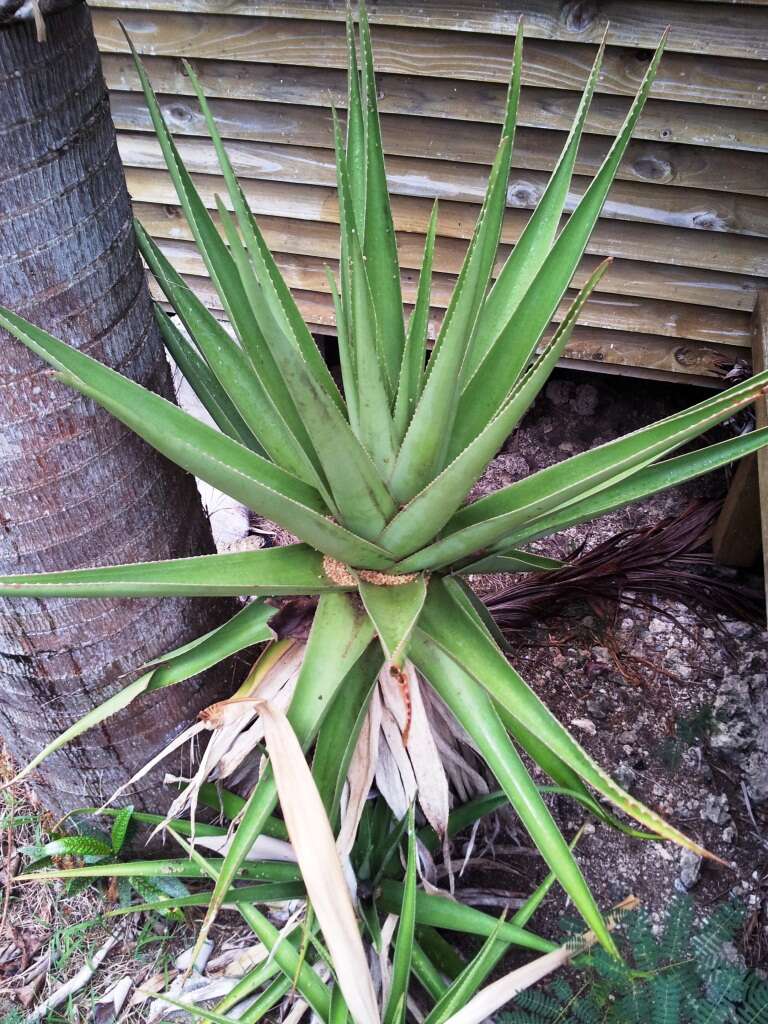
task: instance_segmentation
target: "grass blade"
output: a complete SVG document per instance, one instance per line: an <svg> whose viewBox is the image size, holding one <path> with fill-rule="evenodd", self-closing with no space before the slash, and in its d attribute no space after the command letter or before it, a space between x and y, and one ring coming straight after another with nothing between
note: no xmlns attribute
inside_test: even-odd
<svg viewBox="0 0 768 1024"><path fill-rule="evenodd" d="M112 808L80 807L68 813L67 818L87 814L117 818L126 808ZM165 821L165 816L146 812L132 810L131 820L138 823L158 825ZM194 831L196 835L205 836L219 836L226 835L226 829L220 826L202 822L196 824ZM192 824L189 820L181 819L174 819L170 823L173 828L181 834L187 836L192 834Z"/></svg>
<svg viewBox="0 0 768 1024"><path fill-rule="evenodd" d="M285 976L291 979L297 989L323 1021L327 1021L330 1004L328 990L315 973L304 961L290 942L283 940L283 936L271 922L253 905L246 903L238 903L237 907L241 915L259 940L266 946ZM215 882L218 890L221 879L221 873L213 863L204 859L200 854L181 837L171 831L173 836L186 852L193 862L203 868L206 874ZM201 944L199 939L190 958L193 964L196 960Z"/></svg>
<svg viewBox="0 0 768 1024"><path fill-rule="evenodd" d="M241 1024L252 1024L263 1019L264 1016L286 996L293 986L292 980L288 976L284 975L274 980L240 1018Z"/></svg>
<svg viewBox="0 0 768 1024"><path fill-rule="evenodd" d="M255 962L253 966L238 982L235 986L215 1007L216 1012L225 1014L240 1002L249 996L278 973L279 968L272 959L266 957ZM301 938L299 931L295 930L285 935L283 941L289 942L297 949Z"/></svg>
<svg viewBox="0 0 768 1024"><path fill-rule="evenodd" d="M235 908L242 903L282 903L304 898L306 891L303 882L264 883L253 886L234 887L230 889L225 901L225 908ZM132 904L107 912L106 917L118 917L140 912L156 910L158 911L194 907L205 907L209 905L214 890L204 892L197 892L191 895L172 898L144 903Z"/></svg>
<svg viewBox="0 0 768 1024"><path fill-rule="evenodd" d="M331 1001L331 1006L329 1020L329 1024L346 1024L349 1014L340 986L337 983L332 990Z"/></svg>
<svg viewBox="0 0 768 1024"><path fill-rule="evenodd" d="M530 987L560 967L568 963L576 955L591 947L597 939L591 931L579 938L576 943L570 942L547 954L505 975L476 994L472 999L446 1020L444 1024L482 1024L491 1018L498 1010L522 991ZM637 905L637 899L631 897L616 909L620 911ZM613 913L608 919L608 927L613 928L618 920Z"/></svg>
<svg viewBox="0 0 768 1024"><path fill-rule="evenodd" d="M457 902L446 896L417 891L415 901L416 924L474 935L486 936L493 934L499 923L493 916ZM556 948L556 944L518 926L505 922L499 929L498 936L520 947L546 952ZM398 913L402 905L404 883L386 878L381 884L380 907L390 913Z"/></svg>
<svg viewBox="0 0 768 1024"><path fill-rule="evenodd" d="M418 942L414 942L412 953L412 965L414 974L425 990L435 1001L439 1000L448 987L443 977L419 944Z"/></svg>
<svg viewBox="0 0 768 1024"><path fill-rule="evenodd" d="M186 857L178 859L155 859L151 860L93 864L82 867L66 868L27 873L16 876L18 881L48 881L77 878L133 877L150 879L163 877L196 879L210 877L209 871L203 868L200 863ZM301 882L301 875L297 864L286 862L251 862L243 865L237 874L237 879L271 882ZM223 862L209 858L206 863L212 871Z"/></svg>
<svg viewBox="0 0 768 1024"><path fill-rule="evenodd" d="M417 860L414 809L412 804L408 814L407 834L408 838L408 850L402 901L399 913L399 919L393 959L391 983L387 1004L383 1016L383 1024L404 1024L406 1016L407 999L409 988L416 913Z"/></svg>
<svg viewBox="0 0 768 1024"><path fill-rule="evenodd" d="M457 1009L461 1008L475 993L489 972L508 948L508 944L497 939L498 927L485 941L476 955L459 976L455 979L424 1020L424 1024L442 1024ZM503 924L506 914L504 913L499 920L499 925Z"/></svg>
<svg viewBox="0 0 768 1024"><path fill-rule="evenodd" d="M424 1024L443 1024L447 1016L463 1006L482 982L509 950L510 943L490 935L479 954L456 978L449 988L445 986L436 994L437 1004ZM520 927L524 927L543 901L556 880L555 875L551 872L513 916L512 923ZM581 830L569 845L573 849L581 835ZM450 993L450 998L445 998Z"/></svg>

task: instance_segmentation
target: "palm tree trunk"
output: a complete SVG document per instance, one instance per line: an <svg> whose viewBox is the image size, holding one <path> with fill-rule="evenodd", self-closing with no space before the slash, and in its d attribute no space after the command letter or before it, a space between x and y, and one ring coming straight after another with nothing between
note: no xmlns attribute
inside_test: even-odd
<svg viewBox="0 0 768 1024"><path fill-rule="evenodd" d="M0 26L0 302L70 343L167 397L173 391L134 239L130 207L89 13L82 2L46 17L47 43L38 43L32 21L16 21ZM95 405L56 382L35 355L0 331L0 573L26 572L185 556L213 550L210 531L193 479L161 457ZM211 629L231 610L227 604L190 600L20 600L0 600L0 730L17 761L23 763L78 718L131 680L142 663ZM44 803L57 812L99 801L124 782L207 704L221 696L227 681L221 673L149 696L47 761L35 780ZM138 806L158 808L169 802L158 771L127 796Z"/></svg>

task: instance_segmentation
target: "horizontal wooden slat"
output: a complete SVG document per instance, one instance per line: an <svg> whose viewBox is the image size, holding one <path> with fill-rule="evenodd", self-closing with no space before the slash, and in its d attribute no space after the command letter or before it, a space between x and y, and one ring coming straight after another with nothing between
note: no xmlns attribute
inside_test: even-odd
<svg viewBox="0 0 768 1024"><path fill-rule="evenodd" d="M200 58L232 59L278 63L279 48L268 40L279 21L159 13L129 17L125 28L135 36L138 49L157 55L184 55ZM635 133L637 137L764 151L768 145L768 113L741 109L713 110L700 104L680 103L670 104L662 100L648 100ZM308 64L323 67L333 62L328 50L335 37L339 51L337 66L345 66L341 27L321 22L286 22L295 29L291 35L282 30L290 45L283 61L292 64ZM519 119L521 124L558 128L567 127L578 104L578 94L571 91L526 87L522 92ZM629 97L599 95L594 98L587 121L588 129L599 134L614 134L630 105ZM95 20L100 48L105 51L127 52L127 43L117 23L110 13L95 11ZM443 59L439 76L457 77L450 60Z"/></svg>
<svg viewBox="0 0 768 1024"><path fill-rule="evenodd" d="M706 190L672 189L659 185L643 185L620 181L614 184L601 214L605 218L653 223L700 230L712 230L768 237L768 199L736 196ZM245 178L335 186L336 174L333 151L323 149L258 143L230 142L227 148L238 175ZM432 160L390 157L387 163L389 188L392 194L429 197L463 202L482 203L489 171L483 166ZM134 133L120 133L118 141L121 158L126 166L161 168L165 166L160 147L153 136ZM550 178L544 171L513 172L508 186L507 206L532 210L538 203ZM180 138L178 144L182 158L190 172L209 174L220 173L213 145L208 140ZM571 213L592 180L578 175L573 178L565 210Z"/></svg>
<svg viewBox="0 0 768 1024"><path fill-rule="evenodd" d="M241 166L245 167L251 153L262 169L273 166L275 175L280 173L280 165L292 165L294 178L305 162L302 153L306 145L316 151L325 150L330 137L323 128L330 125L326 110L319 118L316 111L284 105L213 100L212 106L232 154L242 153ZM615 205L628 205L627 216L690 227L764 233L766 201L763 177L759 187L764 195L753 198L722 194L718 188L699 189L685 196L676 195L684 186L673 189L624 176L615 183L610 205L616 216L625 216ZM401 180L400 187L416 188L430 176L434 184L476 180L471 190L477 191L478 169L469 170L461 164L491 163L496 147L496 133L493 128L472 132L477 144L457 139L454 126L437 120L420 126L427 132L438 126L428 147L419 145L419 138L409 131L407 118L384 118L385 142L390 168L407 166L393 159L399 156L417 156L423 179ZM117 93L113 98L113 116L119 129L127 132L150 131L151 122L140 98L131 93ZM191 101L160 97L167 120L176 135L205 133L202 118ZM539 194L546 179L533 168L527 170L528 182L510 186L510 202L528 206ZM327 175L328 167L316 153L306 165L306 174ZM517 145L514 165L536 163ZM768 157L760 157L754 180L768 173ZM634 166L657 168L652 158L636 157ZM200 145L188 144L187 153L197 153L199 160L207 159ZM731 155L734 178L742 155ZM293 140L305 143L295 155L290 152ZM138 151L142 144L136 136L131 143ZM253 142L253 147L237 146L238 142ZM424 157L443 162L427 164ZM708 175L698 174L702 182ZM397 155L397 150L412 151Z"/></svg>
<svg viewBox="0 0 768 1024"><path fill-rule="evenodd" d="M706 185L710 190L765 198L768 157L759 154L731 153L699 147L633 142L617 179L646 184L671 183L682 187ZM251 141L281 145L299 144L326 149L331 135L330 113L288 104L211 99L211 107L226 141ZM485 124L462 124L459 132L455 123L431 119L386 115L382 118L386 155L435 159L458 164L492 164L498 141L498 128ZM550 170L555 164L563 138L563 133L522 129L518 130L512 161L514 167L535 170ZM183 97L159 96L168 125L176 135L206 136L205 123L195 103ZM152 126L141 97L133 93L112 93L112 112L117 127L125 131L150 131ZM583 142L576 173L594 174L607 147L603 140L591 135Z"/></svg>
<svg viewBox="0 0 768 1024"><path fill-rule="evenodd" d="M754 307L757 289L768 288L768 279L616 258L598 286L598 290L635 297L653 296L657 298L749 313ZM309 232L305 221L260 215L259 224L269 247L275 252L308 255L327 261L336 260L339 250L339 234L336 225L316 222ZM136 203L135 212L150 234L171 247L175 241L187 242L193 238L183 218L178 216L178 208L141 203ZM441 273L458 274L466 251L466 243L463 239L438 237L433 268ZM424 248L424 236L398 232L397 238L401 267L413 270L420 269ZM585 256L574 277L574 286L581 287L597 267L601 257ZM501 245L497 270L509 254L511 246ZM178 249L178 259L182 259L183 249Z"/></svg>
<svg viewBox="0 0 768 1024"><path fill-rule="evenodd" d="M750 314L746 313L660 300L656 298L635 298L596 292L585 304L579 319L586 326L614 329L744 347L751 344ZM330 293L325 270L329 266L338 280L338 262L300 254L276 253L276 259L287 282L292 289ZM204 264L194 244L178 243L162 243L162 247L179 271L196 276L206 276ZM446 309L456 282L456 275L436 272L433 276L431 302L436 309ZM418 274L416 270L405 269L402 274L403 297L406 303L415 302ZM561 304L554 319L558 321L564 317L576 292L572 292Z"/></svg>
<svg viewBox="0 0 768 1024"><path fill-rule="evenodd" d="M649 371L665 375L663 379L687 380L700 383L721 379L724 371L738 359L749 360L749 350L690 342L678 342L665 338L614 330L599 330L578 326L566 351L566 362L576 361L587 367L605 372L612 367ZM329 296L322 293L297 290L294 294L302 314L317 333L335 333L332 303ZM223 316L217 297L208 279L188 276L184 279L193 291L216 313ZM439 324L440 310L433 310L430 327L433 337ZM152 280L149 285L155 298L163 298Z"/></svg>
<svg viewBox="0 0 768 1024"><path fill-rule="evenodd" d="M768 276L768 248L763 239L634 223L602 220L594 231L587 248L589 253L745 274ZM261 181L257 184L245 180L242 185L255 214L287 217L302 220L338 223L338 210L335 190L318 186ZM177 200L167 175L161 171L126 168L130 194L137 201L175 205ZM396 195L392 201L396 229L410 233L425 233L432 203L424 199ZM447 201L441 204L439 233L448 237L469 238L477 211L477 206ZM507 210L501 239L510 244L517 240L528 216L516 210ZM213 176L193 175L204 201L212 208L215 204L214 193L225 191L222 180Z"/></svg>
<svg viewBox="0 0 768 1024"><path fill-rule="evenodd" d="M717 191L764 196L768 193L768 155L755 153L725 151L703 147L634 140L619 170L618 179L654 184L670 184L682 187L705 187ZM381 120L386 154L442 159L462 163L491 163L498 143L499 129L479 106L475 122L460 122L412 114L384 114ZM329 110L295 104L212 99L211 106L224 138L326 148L332 136ZM552 170L566 138L563 131L522 127L517 129L512 166L534 169ZM183 97L159 94L164 113L173 133L206 136L205 124L195 101ZM119 129L149 132L151 126L142 95L115 91L111 96L112 114ZM582 141L575 172L593 176L610 146L607 138L588 134ZM438 104L434 109L450 109L450 89ZM313 103L323 96L323 92L311 91Z"/></svg>
<svg viewBox="0 0 768 1024"><path fill-rule="evenodd" d="M521 5L499 0L428 0L411 3L406 0L387 0L371 5L369 16L372 23L420 27L427 23L434 29L507 35L515 32L519 18L524 16L526 32L531 38L598 43L607 29L609 43L632 46L653 47L666 27L670 27L669 49L673 51L720 54L744 58L765 59L768 52L768 26L764 12L746 7L738 10L670 0L603 0L598 4L567 0L526 0ZM344 19L345 4L340 0L201 0L185 0L185 10L202 14L217 10L220 20L239 14L260 17L312 19L324 21ZM109 6L120 9L175 10L174 0L113 0ZM104 0L96 0L96 6L108 6Z"/></svg>
<svg viewBox="0 0 768 1024"><path fill-rule="evenodd" d="M638 335L617 331L601 331L577 327L566 350L568 361L577 360L583 367L603 372L611 368L640 368L665 373L664 379L689 382L704 383L713 379L721 381L723 373L730 369L737 359L749 360L748 350L727 349L695 342L676 343L666 338Z"/></svg>
<svg viewBox="0 0 768 1024"><path fill-rule="evenodd" d="M514 40L508 36L474 36L456 33L444 40L443 35L428 29L407 30L382 27L375 31L375 58L379 91L386 96L395 77L435 78L453 83L461 80L469 98L479 83L507 86ZM764 65L761 61L667 53L662 61L651 91L653 98L681 102L765 109L768 102ZM340 27L272 21L266 24L257 43L246 60L212 60L234 82L243 78L246 67L253 73L252 61L273 69L300 68L307 72L346 68ZM529 40L524 44L523 85L582 92L597 51L596 46ZM634 96L648 67L649 51L610 47L605 51L597 93ZM180 66L171 60L171 68L149 64L158 87L170 92L188 91ZM139 83L132 64L116 54L107 54L107 77L119 76L122 89L136 89ZM461 93L454 100L465 116L473 109L463 105ZM273 73L275 91L281 90L280 76ZM111 31L106 37L105 45L114 45ZM103 31L100 18L96 26Z"/></svg>

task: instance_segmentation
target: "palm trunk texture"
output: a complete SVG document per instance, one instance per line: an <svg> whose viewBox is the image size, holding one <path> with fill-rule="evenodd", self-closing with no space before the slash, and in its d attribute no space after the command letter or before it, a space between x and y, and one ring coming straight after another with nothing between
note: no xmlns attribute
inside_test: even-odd
<svg viewBox="0 0 768 1024"><path fill-rule="evenodd" d="M46 17L47 42L39 44L31 21L0 25L0 302L70 343L167 397L173 390L134 239L130 206L89 13L82 3ZM30 572L185 556L212 551L212 538L193 479L162 458L101 409L54 380L37 357L0 330L0 573ZM199 600L15 600L0 600L0 733L21 765L78 718L132 680L143 663L215 627L230 609L226 604ZM57 813L104 799L159 750L208 703L221 697L229 681L225 671L150 695L49 759L32 780L43 803ZM138 807L158 810L169 803L168 787L161 786L165 765L125 796Z"/></svg>

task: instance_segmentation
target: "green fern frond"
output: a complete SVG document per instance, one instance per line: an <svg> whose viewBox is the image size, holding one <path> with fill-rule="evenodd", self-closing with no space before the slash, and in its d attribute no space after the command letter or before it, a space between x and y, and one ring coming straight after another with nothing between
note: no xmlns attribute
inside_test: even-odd
<svg viewBox="0 0 768 1024"><path fill-rule="evenodd" d="M654 980L651 986L653 993L653 1005L651 1017L651 1024L679 1024L682 998L682 988L680 980L675 971L673 971L667 974L661 974Z"/></svg>
<svg viewBox="0 0 768 1024"><path fill-rule="evenodd" d="M637 911L627 916L617 934L624 961L618 961L598 948L579 959L580 973L576 978L559 977L540 990L525 991L515 1001L514 1011L502 1018L505 1024L768 1024L768 982L742 964L735 943L744 918L744 909L732 901L717 908L696 926L692 899L686 895L675 896L668 906L660 937L655 936L648 915Z"/></svg>
<svg viewBox="0 0 768 1024"><path fill-rule="evenodd" d="M755 973L750 973L745 980L745 989L743 1005L738 1012L738 1024L768 1024L768 981L760 978Z"/></svg>
<svg viewBox="0 0 768 1024"><path fill-rule="evenodd" d="M557 998L537 989L529 989L520 993L515 1000L519 1011L524 1010L531 1015L530 1018L523 1016L521 1023L532 1024L533 1021L539 1021L554 1022L562 1019L562 1002Z"/></svg>
<svg viewBox="0 0 768 1024"><path fill-rule="evenodd" d="M661 955L669 961L678 959L690 938L693 923L693 901L689 894L685 894L678 897L671 903L667 915L664 930L660 946Z"/></svg>

